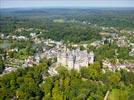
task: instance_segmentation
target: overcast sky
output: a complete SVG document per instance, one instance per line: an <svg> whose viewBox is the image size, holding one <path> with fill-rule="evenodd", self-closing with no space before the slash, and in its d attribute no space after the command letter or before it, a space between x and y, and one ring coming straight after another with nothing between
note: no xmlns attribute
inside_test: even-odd
<svg viewBox="0 0 134 100"><path fill-rule="evenodd" d="M58 7L134 7L134 0L0 0L0 7L3 8L11 8L26 7L38 7L36 8L41 7L55 7L53 8Z"/></svg>

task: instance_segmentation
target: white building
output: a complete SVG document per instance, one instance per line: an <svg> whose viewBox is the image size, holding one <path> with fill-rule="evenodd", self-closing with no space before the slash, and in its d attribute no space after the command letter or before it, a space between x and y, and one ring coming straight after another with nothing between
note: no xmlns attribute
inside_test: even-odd
<svg viewBox="0 0 134 100"><path fill-rule="evenodd" d="M89 65L89 64L93 64L94 62L94 53L92 52L91 51L88 55L87 51L81 51L78 49L76 50L70 51L68 51L64 52L66 51L60 52L57 54L57 62L64 66L66 66L69 70L74 69L78 70L79 71L81 67L85 67Z"/></svg>
<svg viewBox="0 0 134 100"><path fill-rule="evenodd" d="M128 37L122 36L120 38L119 36L116 42L119 48L120 47L128 47L130 42L127 38Z"/></svg>
<svg viewBox="0 0 134 100"><path fill-rule="evenodd" d="M17 68L10 67L6 67L4 71L2 72L5 73L12 72L17 70Z"/></svg>
<svg viewBox="0 0 134 100"><path fill-rule="evenodd" d="M134 49L133 47L129 53L129 56L134 56Z"/></svg>

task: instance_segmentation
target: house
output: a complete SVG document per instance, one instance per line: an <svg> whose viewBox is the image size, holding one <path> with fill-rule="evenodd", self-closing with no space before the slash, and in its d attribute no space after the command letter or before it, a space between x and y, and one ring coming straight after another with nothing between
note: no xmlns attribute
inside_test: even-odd
<svg viewBox="0 0 134 100"><path fill-rule="evenodd" d="M26 40L28 39L24 36L18 36L18 40Z"/></svg>
<svg viewBox="0 0 134 100"><path fill-rule="evenodd" d="M39 54L37 52L34 57L36 63L39 64L41 58Z"/></svg>
<svg viewBox="0 0 134 100"><path fill-rule="evenodd" d="M25 60L25 61L23 65L25 67L33 67L34 62L35 63L33 58L34 57L30 56L26 59Z"/></svg>
<svg viewBox="0 0 134 100"><path fill-rule="evenodd" d="M119 64L121 65L117 65L118 69L118 70L123 69L127 68L126 67L126 65L124 64Z"/></svg>
<svg viewBox="0 0 134 100"><path fill-rule="evenodd" d="M129 53L129 56L134 56L134 49L133 47Z"/></svg>
<svg viewBox="0 0 134 100"><path fill-rule="evenodd" d="M5 73L12 72L17 70L17 68L10 67L6 67L4 71L2 72Z"/></svg>
<svg viewBox="0 0 134 100"><path fill-rule="evenodd" d="M31 38L32 37L35 37L36 35L36 33L30 33Z"/></svg>
<svg viewBox="0 0 134 100"><path fill-rule="evenodd" d="M128 39L124 36L121 36L120 38L119 36L116 42L119 48L120 47L128 47L129 45L129 40L126 40Z"/></svg>
<svg viewBox="0 0 134 100"><path fill-rule="evenodd" d="M5 38L4 34L1 34L0 38L3 39Z"/></svg>
<svg viewBox="0 0 134 100"><path fill-rule="evenodd" d="M94 47L97 47L101 45L101 41L95 41L90 44L90 45Z"/></svg>
<svg viewBox="0 0 134 100"><path fill-rule="evenodd" d="M116 67L115 65L111 64L109 60L102 60L102 64L103 68L108 68L110 70L114 71Z"/></svg>

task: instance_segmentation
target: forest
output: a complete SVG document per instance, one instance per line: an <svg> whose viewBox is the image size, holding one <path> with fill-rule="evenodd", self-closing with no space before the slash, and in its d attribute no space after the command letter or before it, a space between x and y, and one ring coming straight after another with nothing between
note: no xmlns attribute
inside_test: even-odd
<svg viewBox="0 0 134 100"><path fill-rule="evenodd" d="M53 28L53 20L56 19L62 19L66 22L69 20L75 20L79 22L80 22L79 25L81 22L85 21L87 23L95 24L99 26L114 27L121 29L129 29L133 28L134 24L134 12L133 8L110 8L98 8L76 9L51 9L44 9L46 8L38 9L17 9L13 8L15 9L1 9L0 12L1 13L0 20L0 31L5 33L9 32L13 32L17 27L28 27L39 28L48 30L52 28ZM75 24L78 25L78 23ZM62 23L57 23L60 24Z"/></svg>
<svg viewBox="0 0 134 100"><path fill-rule="evenodd" d="M134 96L134 76L133 78L134 73L130 71L130 72L123 70L119 71L117 70L114 72L107 69L105 69L105 73L101 68L102 64L99 60L107 57L109 58L113 56L114 58L114 55L112 55L113 50L109 51L106 49L113 48L114 50L114 46L108 47L109 46L105 46L96 51L96 53L100 54L96 59L98 60L92 65L87 66L89 67L85 67L81 68L80 73L75 70L67 71L69 70L62 66L57 69L59 74L59 75L54 76L50 76L48 72L48 70L51 65L51 60L43 59L41 60L39 65L34 65L34 66L30 68L30 67L23 69L20 65L20 67L17 71L8 73L0 76L0 99L3 100L13 99L32 100L58 100L103 100L107 92L109 91L109 93L108 100L133 100ZM3 66L5 62L0 62L0 65ZM28 52L24 51L24 57ZM103 50L105 50L106 54L104 55ZM17 56L22 58L22 56L18 54L19 55ZM24 45L19 45L23 48ZM17 55L13 55L14 57ZM126 55L122 56L125 57Z"/></svg>
<svg viewBox="0 0 134 100"><path fill-rule="evenodd" d="M133 100L134 96L134 85L133 87L134 81L133 72L128 72L124 70L112 72L112 71L103 72L100 67L100 63L98 62L95 63L86 68L87 67L82 68L79 73L77 71L73 70L69 71L64 67L60 67L57 69L59 73L59 75L51 77L48 73L47 71L48 67L51 63L45 59L43 59L40 64L40 65L25 69L19 69L15 72L12 72L1 77L0 78L0 95L1 93L0 99L3 100L13 99L32 100L61 100L103 100L108 90L109 91L110 91L108 98L108 100Z"/></svg>

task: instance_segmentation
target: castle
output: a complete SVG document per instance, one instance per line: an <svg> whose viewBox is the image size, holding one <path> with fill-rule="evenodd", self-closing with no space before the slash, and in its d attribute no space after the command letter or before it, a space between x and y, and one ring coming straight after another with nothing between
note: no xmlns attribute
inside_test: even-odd
<svg viewBox="0 0 134 100"><path fill-rule="evenodd" d="M81 67L87 67L89 64L93 64L94 62L94 55L93 51L88 54L86 50L85 51L81 51L78 49L71 51L60 51L57 55L57 62L62 65L67 67L69 70L74 69L79 71Z"/></svg>

